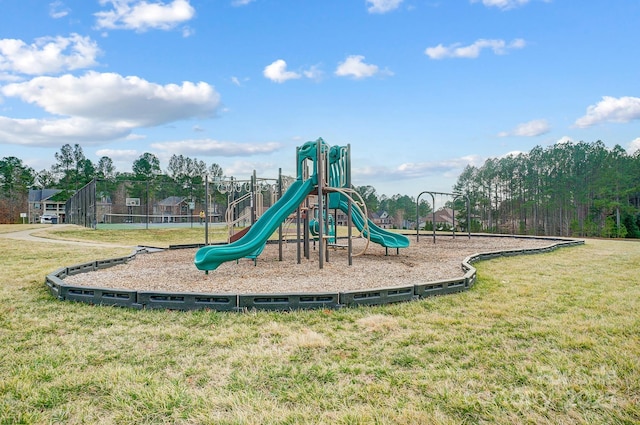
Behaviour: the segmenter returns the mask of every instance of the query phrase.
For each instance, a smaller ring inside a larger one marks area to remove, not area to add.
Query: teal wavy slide
[[[366,219],[369,228],[370,240],[373,242],[388,248],[405,248],[409,247],[409,239],[404,235],[387,231],[374,224],[371,220]],[[363,232],[365,221],[365,219],[359,211],[354,207],[352,207],[352,222],[360,232]],[[340,194],[339,208],[348,215],[348,199],[344,194]],[[362,234],[367,237],[367,231]]]
[[[206,246],[199,249],[196,253],[194,263],[199,270],[214,270],[222,263],[250,256],[256,256],[260,254],[268,239],[306,197],[314,189],[313,180],[309,179],[304,181],[296,180],[279,200],[272,206],[253,224],[249,230],[241,239],[226,245]]]

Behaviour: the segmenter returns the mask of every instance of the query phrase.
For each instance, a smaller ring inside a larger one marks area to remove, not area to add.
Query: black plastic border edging
[[[352,307],[366,305],[380,305],[460,292],[470,289],[477,280],[476,269],[471,265],[478,261],[501,257],[549,252],[559,248],[585,244],[584,240],[576,239],[522,236],[509,236],[515,238],[548,240],[553,243],[545,247],[496,251],[474,254],[465,258],[461,265],[464,276],[455,278],[392,287],[329,293],[291,293],[237,294],[176,293],[117,289],[66,285],[64,277],[93,271],[127,263],[139,254],[160,250],[155,248],[143,247],[126,257],[101,260],[60,268],[46,276],[45,282],[51,294],[59,300],[76,301],[99,305],[126,307],[138,309],[200,310],[205,309],[221,311],[274,310],[281,311],[285,310]],[[504,235],[490,235],[484,234],[474,236],[491,237],[508,237]],[[169,247],[173,249],[191,247],[186,245]]]

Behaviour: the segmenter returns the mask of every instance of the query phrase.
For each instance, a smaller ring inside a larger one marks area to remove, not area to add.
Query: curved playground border
[[[205,309],[219,311],[278,310],[315,309],[320,308],[333,309],[348,307],[381,305],[465,291],[474,286],[478,275],[472,264],[479,261],[502,257],[543,253],[553,251],[559,248],[585,244],[584,240],[567,238],[503,235],[474,234],[473,237],[509,237],[547,240],[554,243],[546,247],[525,249],[512,249],[479,253],[465,257],[461,264],[464,275],[456,278],[379,288],[353,291],[316,293],[277,293],[239,294],[144,291],[67,285],[63,279],[69,276],[99,270],[127,263],[141,253],[149,253],[160,249],[141,247],[128,256],[94,261],[60,268],[46,276],[45,282],[51,294],[60,301],[75,301],[98,305],[117,306],[138,309],[199,310]],[[169,249],[197,247],[196,245],[174,247]]]

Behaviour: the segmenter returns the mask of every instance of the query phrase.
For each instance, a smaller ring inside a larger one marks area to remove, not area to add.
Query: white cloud
[[[129,133],[124,139],[129,141],[142,140],[146,139],[147,137],[146,135],[133,133]]]
[[[265,67],[263,71],[263,75],[267,78],[273,81],[278,83],[282,83],[288,80],[301,78],[301,74],[291,71],[287,71],[287,64],[284,60],[278,59],[269,65]]]
[[[379,13],[381,14],[397,9],[403,0],[366,0],[366,2],[369,6],[368,7],[368,13]]]
[[[585,115],[575,121],[574,125],[580,128],[584,128],[605,122],[613,122],[624,123],[640,119],[640,98],[627,96],[618,98],[608,96],[604,96],[598,104],[589,106]]]
[[[132,161],[138,158],[140,154],[137,150],[121,149],[101,149],[96,151],[96,156],[100,157],[105,156],[109,157],[114,161]]]
[[[70,10],[66,7],[62,1],[57,0],[52,2],[49,5],[49,15],[54,19],[58,19],[64,17],[68,15]]]
[[[241,156],[243,157],[248,156],[269,154],[280,150],[283,146],[279,143],[274,142],[262,143],[247,143],[227,142],[208,139],[195,139],[189,140],[152,143],[150,147],[173,154],[194,155],[228,157]]]
[[[574,143],[574,141],[571,137],[567,136],[564,136],[562,137],[556,141],[556,144],[561,144]]]
[[[640,136],[629,143],[629,145],[627,149],[627,152],[631,155],[633,155],[636,151],[640,150]]]
[[[134,76],[125,77],[114,73],[99,73],[90,71],[79,78],[69,74],[58,77],[37,77],[27,82],[9,84],[0,88],[0,92],[6,96],[19,98],[28,103],[37,105],[53,115],[73,116],[112,122],[125,127],[154,126],[187,118],[212,116],[219,105],[219,96],[212,86],[203,82],[196,83],[184,82],[180,85],[173,84],[159,85]]]
[[[440,44],[434,47],[428,47],[424,53],[432,59],[457,58],[477,58],[483,49],[490,49],[496,54],[505,54],[509,50],[525,48],[526,42],[522,39],[515,39],[509,43],[499,39],[478,39],[473,44],[466,46],[462,46],[460,42],[447,46]]]
[[[499,156],[499,158],[517,157],[518,156],[522,154],[526,154],[526,152],[517,150],[512,150],[514,151],[510,151],[504,154]]]
[[[550,127],[547,121],[543,119],[538,120],[534,120],[524,123],[517,125],[513,130],[506,132],[502,132],[498,134],[499,137],[516,136],[533,137],[545,134],[550,131]]]
[[[100,158],[104,156],[109,157],[113,162],[115,169],[119,171],[123,171],[127,170],[131,171],[133,162],[137,160],[143,153],[139,151],[134,149],[100,149],[95,152],[96,157]]]
[[[393,73],[387,70],[381,71],[377,65],[369,64],[364,62],[365,57],[361,55],[352,55],[347,57],[344,62],[339,63],[334,75],[346,77],[352,77],[356,79],[371,77],[377,74],[393,75]]]
[[[224,173],[227,176],[251,176],[255,170],[257,176],[272,176],[275,178],[278,174],[278,169],[280,165],[272,162],[258,161],[251,161],[239,160],[232,163],[222,164]],[[286,174],[283,169],[283,174]]]
[[[98,29],[128,29],[142,32],[151,29],[169,30],[184,22],[188,21],[195,16],[195,9],[190,5],[189,0],[174,0],[167,4],[162,2],[149,2],[142,0],[100,0],[100,5],[111,5],[113,9],[95,13]]]
[[[249,4],[256,0],[233,0],[231,4],[236,7],[240,6],[244,6]]]
[[[127,137],[134,128],[155,126],[193,117],[208,117],[213,115],[219,106],[219,94],[209,85],[202,82],[198,83],[184,82],[180,85],[173,84],[159,85],[137,77],[125,77],[111,73],[98,73],[91,71],[80,77],[66,75],[59,77],[37,77],[27,82],[8,84],[0,88],[0,93],[8,97],[16,97],[25,102],[38,106],[55,117],[44,119],[14,119],[0,116],[0,143],[45,146],[71,142],[95,142]]]
[[[487,7],[496,7],[503,10],[511,9],[520,6],[527,4],[531,0],[471,0],[471,3],[476,3],[480,2]]]
[[[79,118],[53,119],[14,119],[0,116],[0,144],[11,144],[15,145],[53,147],[66,143],[96,143],[106,140],[118,139],[125,136],[130,132],[130,128],[122,126]]]
[[[192,28],[188,26],[186,26],[182,28],[182,36],[185,38],[187,38],[195,34],[195,30]]]
[[[358,168],[354,167],[353,178],[363,181],[375,179],[380,180],[399,180],[417,178],[450,173],[456,173],[463,169],[466,165],[480,165],[483,160],[479,156],[473,155],[445,160],[415,163],[404,163],[395,168],[379,167],[364,167]]]
[[[13,74],[0,72],[0,82],[4,81],[9,82],[18,82],[23,80],[20,76]],[[2,99],[0,97],[0,104],[2,103]]]
[[[37,75],[57,73],[65,71],[86,68],[96,65],[96,57],[101,53],[96,42],[89,37],[84,37],[74,33],[67,37],[45,37],[36,39],[34,43],[27,45],[24,41],[16,39],[0,39],[0,71],[29,75]]]
[[[230,79],[231,83],[239,87],[244,87],[244,84],[251,80],[250,79],[249,77],[240,78],[236,76],[231,76]]]
[[[324,72],[320,69],[319,65],[314,65],[307,69],[302,72],[305,77],[315,81],[319,81],[323,79],[324,75]]]

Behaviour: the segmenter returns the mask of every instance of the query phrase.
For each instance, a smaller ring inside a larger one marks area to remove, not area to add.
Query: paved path
[[[38,236],[38,233],[48,230],[50,228],[37,228],[33,229],[30,229],[6,233],[0,233],[0,238],[9,239],[28,241],[43,243],[63,244],[81,246],[99,247],[118,248],[128,248],[135,249],[136,245],[129,245],[94,242],[75,241],[59,239],[54,239]],[[62,225],[56,225],[56,228],[60,228],[69,227],[69,225],[60,224]]]

